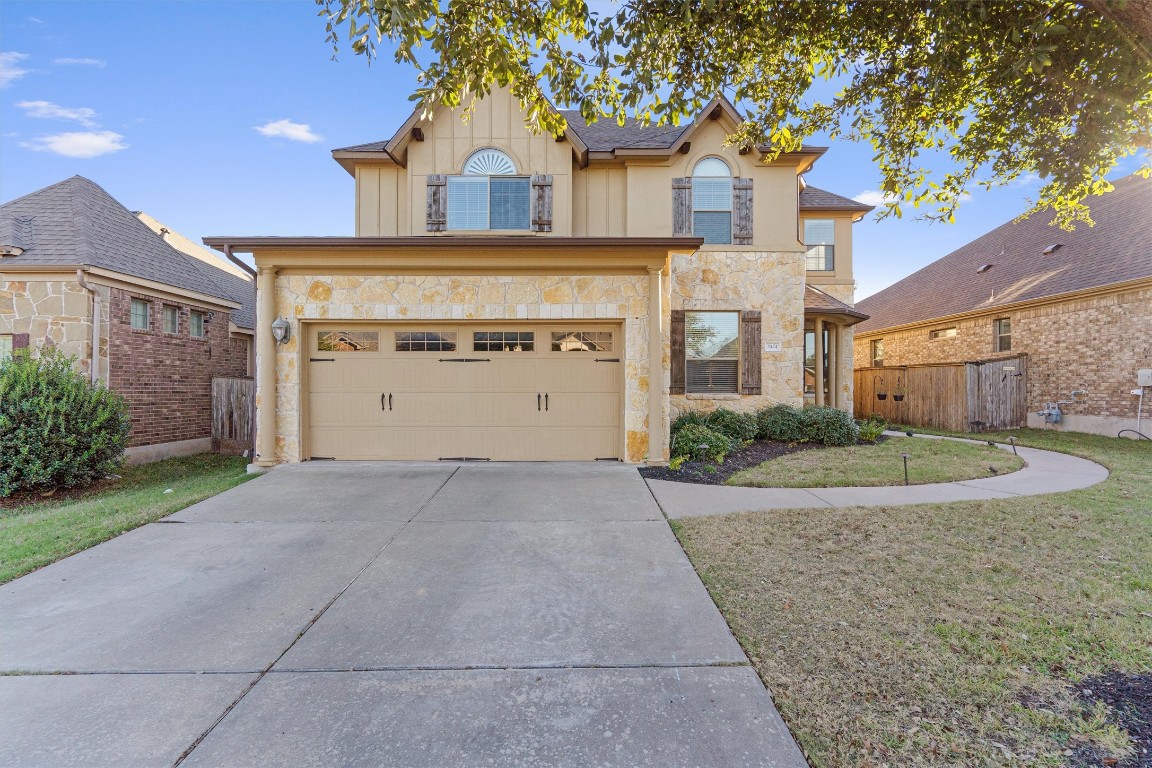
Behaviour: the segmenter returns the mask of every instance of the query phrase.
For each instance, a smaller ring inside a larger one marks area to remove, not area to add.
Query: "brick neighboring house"
[[[129,441],[129,460],[139,461],[207,450],[211,448],[211,378],[251,375],[254,298],[253,281],[238,268],[173,233],[144,214],[134,215],[94,182],[76,176],[0,206],[0,357],[26,348],[34,355],[51,346],[77,358],[77,368],[127,397],[133,423]]]
[[[1152,368],[1152,181],[1134,175],[1116,181],[1114,191],[1091,201],[1095,227],[1081,225],[1072,233],[1049,225],[1053,217],[1038,215],[1003,225],[856,305],[871,318],[856,326],[855,357],[858,366],[886,366],[983,360],[1023,353],[1028,355],[1027,396],[1028,426],[1045,426],[1044,417],[1038,414],[1049,402],[1075,400],[1070,393],[1080,389],[1083,401],[1060,406],[1064,414],[1055,428],[1112,435],[1135,428],[1139,403],[1137,370]],[[1151,403],[1143,403],[1146,417]]]

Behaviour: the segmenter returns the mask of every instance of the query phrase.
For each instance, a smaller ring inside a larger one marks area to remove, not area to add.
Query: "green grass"
[[[951,441],[898,437],[877,444],[810,450],[783,456],[735,474],[726,481],[728,485],[763,487],[795,487],[802,488],[902,485],[904,481],[903,453],[909,453],[909,482],[914,485],[984,478],[1015,471],[1023,467],[1024,462],[1009,452],[984,444],[976,445]]]
[[[246,459],[208,453],[124,468],[120,481],[98,486],[82,496],[57,499],[50,498],[16,506],[0,507],[0,583],[6,582],[132,529],[166,516],[237,485],[252,477],[246,474]]]
[[[878,508],[788,510],[684,519],[673,526],[691,559],[770,691],[813,766],[1064,766],[1066,750],[1087,744],[1101,755],[1122,756],[1127,739],[1101,712],[1085,710],[1076,698],[1076,680],[1113,670],[1139,674],[1152,669],[1152,443],[1073,433],[1022,430],[988,436],[1001,441],[1014,433],[1020,444],[1083,456],[1107,466],[1113,473],[1106,482],[1074,492],[999,500]]]

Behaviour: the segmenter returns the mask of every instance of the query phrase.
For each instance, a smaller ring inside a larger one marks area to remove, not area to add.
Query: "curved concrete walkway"
[[[706,485],[655,480],[647,481],[655,498],[669,519],[777,509],[865,506],[888,506],[1007,498],[1070,491],[1092,486],[1108,478],[1108,469],[1094,462],[1066,454],[1017,446],[1018,455],[1027,463],[1023,469],[1005,475],[948,483],[900,486],[815,488],[755,488]],[[913,439],[940,439],[982,444],[986,441],[916,434]],[[889,437],[906,438],[905,432],[885,432]],[[997,444],[998,448],[1011,452],[1011,445]]]

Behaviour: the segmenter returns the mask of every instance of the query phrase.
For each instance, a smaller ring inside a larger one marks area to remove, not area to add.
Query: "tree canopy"
[[[552,105],[578,109],[586,119],[623,119],[630,116],[662,124],[692,118],[716,93],[725,93],[747,118],[730,140],[740,145],[769,145],[773,152],[792,151],[817,132],[871,143],[888,202],[880,215],[900,215],[912,204],[929,219],[952,220],[958,202],[973,185],[995,186],[1035,173],[1044,181],[1035,209],[1053,209],[1062,225],[1089,220],[1086,198],[1111,189],[1105,178],[1121,159],[1141,153],[1143,174],[1152,173],[1152,2],[1137,0],[622,0],[594,10],[586,0],[316,0],[335,51],[343,44],[371,60],[383,49],[418,71],[418,86],[412,98],[425,108],[469,106],[497,85],[510,88],[524,107],[530,128],[560,134],[566,125]],[[813,89],[822,79],[834,87]]]

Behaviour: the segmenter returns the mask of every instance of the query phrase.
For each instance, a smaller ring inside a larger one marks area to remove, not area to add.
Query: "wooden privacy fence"
[[[1020,355],[1012,358],[958,363],[862,368],[854,370],[854,410],[857,418],[865,418],[874,413],[893,423],[958,431],[974,432],[1023,427],[1027,418],[1027,355]]]
[[[240,454],[253,449],[255,397],[255,381],[251,378],[222,378],[212,379],[212,449],[218,453]]]

